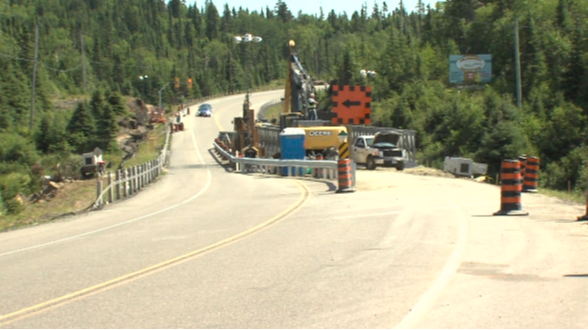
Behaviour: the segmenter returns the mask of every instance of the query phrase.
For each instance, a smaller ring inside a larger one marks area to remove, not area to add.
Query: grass
[[[149,133],[145,141],[140,144],[139,148],[134,157],[130,159],[125,163],[124,167],[126,168],[146,163],[155,159],[159,156],[159,151],[163,146],[165,142],[166,134],[166,124],[156,124],[155,128]]]
[[[581,204],[586,204],[586,193],[572,190],[571,192],[567,191],[557,190],[540,187],[538,187],[538,193],[544,195],[557,198],[563,201],[568,203]],[[486,182],[494,185],[494,179],[489,176]]]
[[[538,190],[541,194],[557,198],[562,200],[566,202],[578,204],[586,204],[586,194],[573,191],[572,192],[555,190],[544,188],[539,188]]]
[[[80,180],[65,184],[54,198],[48,199],[42,203],[27,204],[22,212],[16,215],[11,215],[0,217],[0,231],[15,229],[51,221],[60,216],[71,213],[77,213],[87,209],[97,200],[97,182],[95,178],[90,178],[85,180]],[[162,124],[156,124],[155,128],[147,134],[146,140],[141,143],[137,152],[134,157],[126,162],[124,167],[126,168],[142,164],[155,159],[158,157],[160,148],[164,146],[166,135],[166,125]],[[122,160],[122,156],[118,155],[106,155],[104,159],[118,165]],[[106,180],[103,178],[103,188],[107,185]]]
[[[0,231],[24,227],[50,221],[64,214],[79,212],[88,208],[96,199],[96,180],[84,180],[67,184],[62,187],[56,197],[43,203],[27,204],[23,211],[16,215],[11,215],[0,218]]]
[[[280,113],[282,112],[282,108],[283,104],[282,103],[278,103],[267,108],[266,113],[265,112],[266,119],[272,121],[270,120],[275,119],[279,121],[280,117]]]

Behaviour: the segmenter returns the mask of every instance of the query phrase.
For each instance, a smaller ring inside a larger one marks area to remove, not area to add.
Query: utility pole
[[[518,18],[515,18],[514,34],[515,36],[515,55],[516,77],[516,87],[517,107],[520,109],[522,105],[522,97],[521,74],[520,62],[519,41],[519,35],[518,22]]]
[[[34,70],[32,80],[31,105],[30,118],[30,125],[29,129],[31,133],[33,131],[34,119],[35,94],[36,80],[37,73],[38,55],[38,37],[39,29],[38,25],[36,25],[35,36],[35,45],[34,66]]]
[[[162,91],[172,82],[169,82],[163,86],[158,92],[159,96],[159,109],[162,109]]]
[[[232,64],[232,53],[230,49],[229,52],[229,88],[231,96],[233,93],[233,80],[232,73],[233,69]]]
[[[85,55],[83,37],[83,32],[80,36],[81,42],[82,59],[83,77],[83,89],[85,95],[86,89],[86,76]]]

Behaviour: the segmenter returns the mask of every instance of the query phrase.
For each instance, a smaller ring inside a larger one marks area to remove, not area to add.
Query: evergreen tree
[[[76,152],[81,153],[92,151],[96,146],[95,139],[96,126],[94,117],[90,109],[88,104],[84,102],[79,102],[67,126],[67,130],[70,143]]]
[[[208,2],[206,9],[206,36],[211,40],[218,38],[220,26],[220,17],[218,11],[216,7],[212,2]]]
[[[275,13],[278,18],[284,23],[287,23],[293,20],[293,16],[287,5],[284,1],[280,0],[278,0],[275,6]]]
[[[122,96],[119,92],[115,91],[111,91],[108,96],[107,99],[108,103],[111,107],[111,108],[115,115],[123,115],[126,111],[126,110]]]
[[[93,116],[96,121],[100,119],[103,115],[104,103],[104,99],[102,91],[98,90],[95,90],[92,95],[92,97],[90,103],[90,109]]]
[[[96,137],[97,145],[102,149],[106,151],[111,147],[119,128],[116,122],[115,114],[112,108],[109,104],[103,104],[102,115],[97,121],[97,133]]]

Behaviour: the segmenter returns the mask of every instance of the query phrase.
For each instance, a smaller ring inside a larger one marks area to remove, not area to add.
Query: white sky
[[[345,11],[349,18],[354,11],[360,11],[363,2],[367,3],[368,12],[370,15],[374,4],[374,0],[357,1],[353,0],[283,0],[288,6],[288,7],[295,17],[301,9],[303,13],[310,14],[318,14],[321,6],[326,16],[333,8],[337,14]],[[275,7],[277,0],[212,0],[221,15],[224,4],[228,4],[231,9],[240,7],[247,8],[251,11],[255,10],[258,11],[267,7],[271,9]],[[403,0],[404,6],[408,12],[415,10],[418,0]],[[387,0],[386,2],[390,11],[398,7],[400,0]],[[187,5],[196,2],[201,9],[205,2],[204,0],[186,0]],[[421,0],[425,5],[430,4],[433,8],[437,0]],[[377,0],[380,10],[382,7],[383,0]]]

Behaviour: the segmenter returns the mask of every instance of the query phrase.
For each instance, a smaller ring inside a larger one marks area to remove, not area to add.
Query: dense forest
[[[405,8],[403,3],[374,2],[369,6],[365,3],[352,13],[321,12],[317,15],[291,12],[285,2],[278,0],[273,8],[233,8],[210,1],[189,5],[180,0],[0,0],[0,215],[19,212],[21,206],[14,200],[18,193],[29,194],[39,188],[41,174],[53,172],[56,164],[64,164],[97,145],[115,153],[116,117],[125,114],[124,97],[133,96],[157,105],[159,91],[176,77],[180,77],[178,89],[173,83],[162,91],[164,102],[245,90],[248,81],[254,87],[285,79],[289,39],[296,40],[298,56],[313,77],[342,84],[371,85],[373,89],[373,125],[416,130],[419,163],[440,167],[445,156],[469,157],[489,165],[491,174],[498,172],[501,159],[517,157],[520,153],[541,157],[540,186],[565,190],[569,182],[577,190],[584,190],[588,172],[584,164],[587,160],[588,86],[588,2],[581,0],[448,0],[431,7],[419,3],[416,9]],[[457,86],[449,84],[449,56],[459,54],[492,54],[492,83]],[[515,30],[520,38],[521,107],[516,100]],[[247,33],[263,37],[262,43],[234,44],[233,37]],[[73,110],[62,108],[57,100],[82,99]],[[321,111],[329,111],[328,95],[321,95]],[[361,69],[376,71],[375,77],[366,78],[359,73]]]

